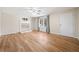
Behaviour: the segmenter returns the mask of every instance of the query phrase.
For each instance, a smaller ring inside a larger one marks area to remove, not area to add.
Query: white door
[[[74,17],[72,13],[68,13],[60,15],[60,34],[67,36],[69,36],[73,37],[74,29]]]
[[[39,30],[43,32],[46,32],[45,20],[46,19],[39,19]]]

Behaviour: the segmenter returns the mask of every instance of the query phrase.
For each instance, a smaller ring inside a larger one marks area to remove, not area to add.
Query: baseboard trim
[[[14,32],[14,33],[2,34],[0,35],[2,36],[14,34],[21,33],[19,32]]]
[[[79,39],[78,37],[73,36],[69,36],[63,35],[59,33],[51,33],[49,34],[54,34],[63,36],[68,37],[75,38]]]

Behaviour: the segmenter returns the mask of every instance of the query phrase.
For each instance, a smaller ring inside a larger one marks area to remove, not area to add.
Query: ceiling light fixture
[[[42,9],[33,7],[31,7],[27,10],[30,12],[34,15],[40,15],[42,13]]]

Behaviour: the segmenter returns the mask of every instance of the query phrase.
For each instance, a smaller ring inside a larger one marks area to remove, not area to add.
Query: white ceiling
[[[58,12],[64,11],[75,8],[73,7],[1,7],[0,10],[1,8],[3,12],[8,12],[9,13],[21,15],[22,14],[23,16],[23,14],[28,16],[35,17],[40,16],[47,15]],[[40,12],[39,16],[38,14],[33,14],[33,12],[29,12],[30,8],[35,8],[42,11]]]

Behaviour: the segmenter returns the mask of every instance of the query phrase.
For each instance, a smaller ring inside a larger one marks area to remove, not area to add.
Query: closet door
[[[60,34],[67,36],[74,36],[74,17],[72,13],[66,13],[61,15],[60,16]]]

